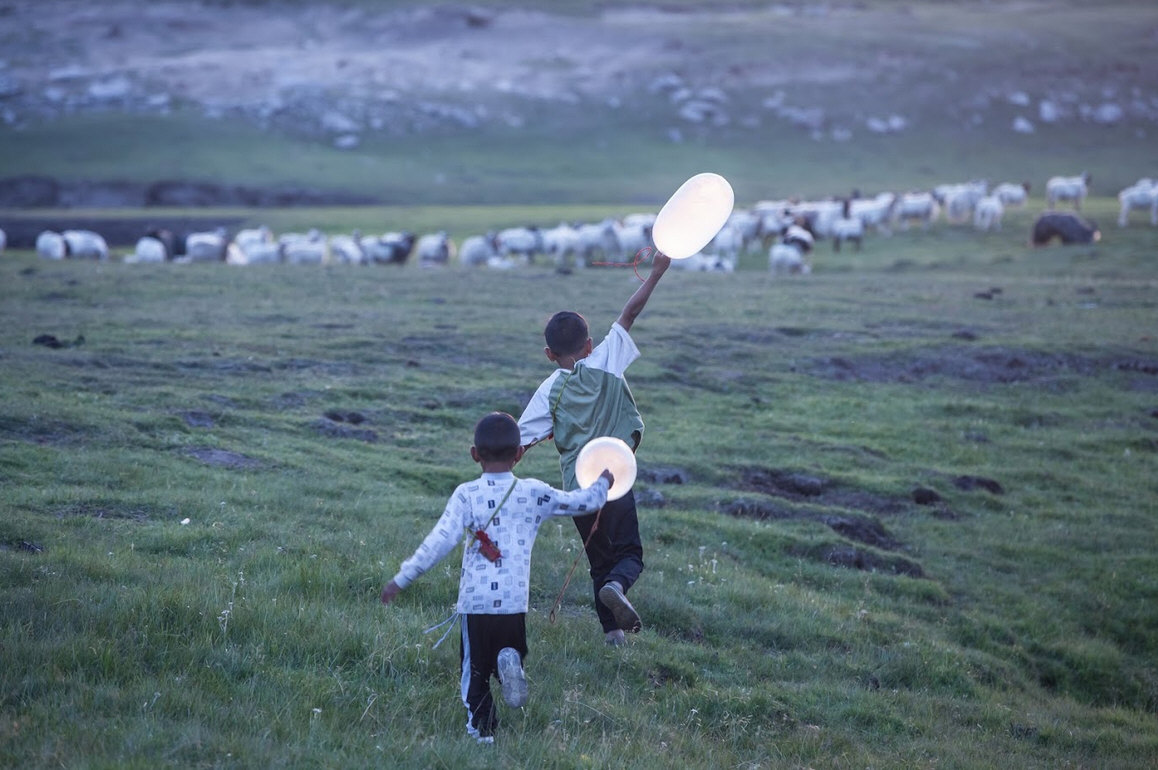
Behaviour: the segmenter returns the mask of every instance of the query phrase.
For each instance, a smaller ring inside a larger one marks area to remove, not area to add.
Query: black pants
[[[468,731],[479,736],[491,736],[499,724],[490,685],[491,676],[497,676],[497,658],[500,651],[508,646],[514,648],[525,661],[527,653],[525,613],[499,615],[471,614],[461,615],[461,695],[468,712]]]
[[[594,605],[604,632],[618,629],[617,624],[610,610],[599,600],[598,591],[609,582],[620,582],[625,592],[637,581],[644,567],[634,492],[630,490],[623,497],[605,504],[598,516],[598,526],[594,534],[587,540],[596,519],[596,513],[573,518],[580,536],[586,544],[586,553],[589,561],[594,597]]]

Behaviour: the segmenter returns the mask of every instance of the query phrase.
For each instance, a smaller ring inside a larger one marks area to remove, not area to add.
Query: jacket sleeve
[[[600,477],[590,486],[585,489],[578,489],[571,491],[563,491],[544,484],[538,498],[546,516],[578,516],[595,513],[606,503],[609,485],[605,478]]]
[[[394,578],[394,582],[401,588],[404,588],[439,562],[461,541],[465,531],[463,509],[464,499],[457,489],[436,524],[411,557],[403,562]]]

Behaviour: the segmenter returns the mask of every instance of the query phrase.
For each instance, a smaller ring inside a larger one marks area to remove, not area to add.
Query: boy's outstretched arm
[[[670,257],[656,250],[653,259],[653,265],[650,273],[644,282],[629,299],[625,305],[617,321],[625,331],[630,331],[632,325],[637,316],[641,313],[650,297],[652,292],[659,280],[670,265]]]

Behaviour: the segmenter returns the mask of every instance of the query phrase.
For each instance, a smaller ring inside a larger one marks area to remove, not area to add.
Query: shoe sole
[[[641,629],[641,620],[639,615],[623,593],[609,583],[600,589],[599,598],[602,603],[609,608],[618,625],[622,630],[632,633],[638,633]]]
[[[516,650],[508,647],[500,651],[498,658],[498,671],[503,697],[508,706],[515,708],[520,708],[525,705],[528,695],[528,689],[524,671],[521,663],[521,659]]]

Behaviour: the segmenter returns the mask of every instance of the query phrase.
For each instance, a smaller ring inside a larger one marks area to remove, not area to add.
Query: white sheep
[[[430,267],[434,266],[447,265],[456,253],[456,247],[446,231],[437,231],[439,232],[425,234],[418,238],[414,249],[420,266]]]
[[[36,251],[42,258],[60,260],[67,258],[107,260],[109,256],[108,246],[103,236],[91,230],[66,230],[60,233],[46,229],[38,235],[36,242]]]
[[[1120,191],[1118,198],[1120,203],[1119,226],[1124,228],[1127,224],[1130,211],[1135,208],[1150,209],[1150,224],[1158,226],[1158,184],[1149,178],[1142,178],[1132,185]]]
[[[850,207],[850,214],[861,221],[866,229],[870,228],[885,235],[891,235],[889,223],[898,200],[897,194],[890,192],[882,192],[871,198],[864,198],[852,199]]]
[[[43,230],[38,235],[35,244],[36,251],[39,256],[44,259],[57,260],[63,260],[67,255],[67,246],[63,237],[60,233],[49,230]]]
[[[364,265],[369,261],[362,247],[362,238],[360,230],[356,229],[350,234],[338,234],[329,237],[329,244],[330,260],[334,263]]]
[[[612,220],[612,228],[618,245],[619,257],[627,261],[631,261],[642,250],[651,246],[651,226],[641,223],[628,224],[618,220]]]
[[[944,208],[946,222],[957,224],[968,222],[972,219],[977,202],[988,193],[988,183],[982,179],[964,183],[941,185],[933,189],[934,196],[938,198]]]
[[[1029,182],[1015,183],[1006,182],[998,185],[992,190],[991,194],[997,197],[1003,206],[1008,207],[1019,207],[1026,204],[1031,185]]]
[[[940,205],[933,193],[928,191],[902,193],[893,209],[892,218],[895,226],[900,225],[902,229],[907,230],[912,222],[920,222],[923,229],[928,229],[938,218],[941,210]]]
[[[620,252],[620,245],[615,232],[614,219],[605,219],[600,222],[594,223],[582,223],[576,227],[579,244],[578,248],[583,260],[588,264],[598,259],[611,260]]]
[[[985,196],[978,201],[974,210],[974,227],[978,230],[985,232],[992,230],[1000,230],[1004,211],[1004,206],[1000,197],[994,194]]]
[[[144,263],[162,263],[166,261],[168,254],[166,245],[157,237],[146,235],[138,239],[133,252],[125,257],[124,262],[129,264]]]
[[[834,220],[831,226],[831,233],[834,251],[839,252],[843,241],[847,240],[853,242],[857,251],[861,248],[866,230],[864,221],[852,211],[852,201],[845,201],[841,216]]]
[[[500,230],[496,237],[496,248],[500,256],[511,257],[520,257],[528,264],[533,263],[535,255],[543,252],[543,244],[541,234],[537,227],[512,227]]]
[[[541,231],[543,249],[546,254],[553,259],[557,268],[561,270],[567,270],[573,265],[580,268],[584,266],[580,251],[580,238],[577,228],[567,222],[563,222],[552,228]]]
[[[804,256],[812,250],[814,243],[814,238],[809,231],[797,225],[790,225],[784,229],[780,241],[772,245],[769,251],[769,265],[770,271],[773,275],[784,274],[810,274],[811,268]]]
[[[185,242],[185,256],[176,261],[185,262],[222,262],[226,260],[230,240],[224,227],[218,227],[212,232],[195,232],[188,235]]]
[[[1088,193],[1088,187],[1092,177],[1087,171],[1078,176],[1068,177],[1055,176],[1049,179],[1046,184],[1047,209],[1052,210],[1059,201],[1073,201],[1075,210],[1080,211],[1081,204]]]
[[[251,246],[256,246],[275,243],[276,241],[270,228],[264,224],[256,228],[247,228],[239,230],[233,239],[233,243],[235,243],[244,251],[248,252]]]
[[[469,267],[478,267],[487,266],[489,261],[499,256],[494,246],[494,232],[486,235],[473,235],[464,239],[459,249],[459,261],[461,265]]]
[[[394,264],[401,265],[406,263],[414,249],[416,235],[408,230],[399,232],[388,232],[378,236],[365,236],[361,239],[360,244],[369,261],[376,264]]]
[[[315,228],[311,228],[307,233],[286,233],[278,237],[278,241],[285,262],[292,264],[322,264],[328,260],[328,240],[322,232]]]

